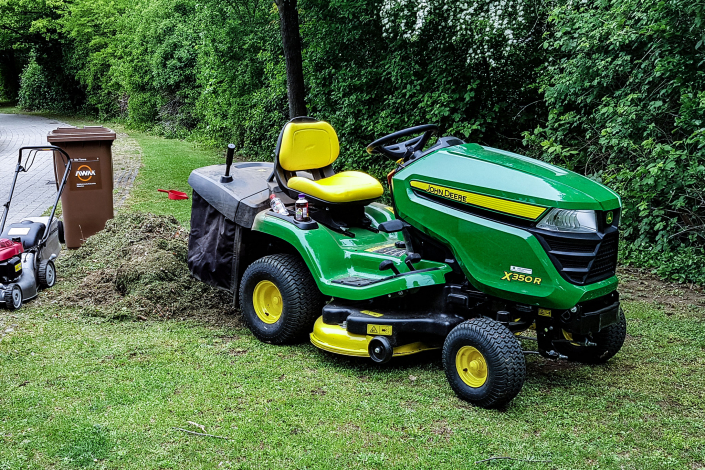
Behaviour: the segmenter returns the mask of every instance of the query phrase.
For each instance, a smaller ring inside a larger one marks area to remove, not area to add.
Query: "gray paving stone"
[[[52,130],[67,124],[55,120],[34,116],[15,114],[0,114],[0,205],[5,203],[10,189],[20,147],[29,146],[48,145],[46,138],[48,133]],[[54,201],[56,190],[54,179],[52,158],[50,153],[46,152],[38,154],[28,173],[21,173],[19,176],[8,218],[8,223],[17,222],[26,217],[41,215]],[[4,208],[0,207],[0,218]]]

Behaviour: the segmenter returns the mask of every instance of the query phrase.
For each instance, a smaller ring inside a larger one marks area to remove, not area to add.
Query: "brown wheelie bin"
[[[49,133],[47,138],[48,142],[61,148],[68,153],[72,161],[72,168],[64,191],[61,197],[65,239],[67,248],[78,248],[90,236],[103,229],[107,220],[113,218],[113,178],[111,146],[117,135],[112,130],[99,126],[87,126],[83,128],[69,127],[57,128]],[[54,163],[56,180],[60,182],[65,170],[64,162],[55,151]]]

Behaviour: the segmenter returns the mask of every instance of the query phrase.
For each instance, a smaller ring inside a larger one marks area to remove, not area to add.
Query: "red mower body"
[[[0,262],[5,261],[24,252],[23,246],[21,242],[15,242],[11,240],[5,239],[0,239]]]

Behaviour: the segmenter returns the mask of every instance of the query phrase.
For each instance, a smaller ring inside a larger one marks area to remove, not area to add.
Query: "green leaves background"
[[[299,0],[304,65],[309,114],[331,122],[341,137],[340,169],[359,168],[383,178],[390,164],[364,152],[364,145],[385,133],[425,122],[438,123],[446,134],[544,159],[597,179],[620,192],[624,201],[622,261],[650,267],[667,278],[705,283],[705,85],[704,2],[680,0],[478,0]],[[126,122],[129,126],[176,138],[186,138],[218,146],[232,141],[246,159],[269,159],[287,113],[285,72],[276,7],[266,0],[0,0],[0,92],[26,109],[85,113]]]

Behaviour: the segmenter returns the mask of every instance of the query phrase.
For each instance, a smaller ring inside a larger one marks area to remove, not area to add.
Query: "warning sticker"
[[[551,310],[549,309],[538,308],[538,313],[540,316],[551,317]]]
[[[367,334],[372,335],[383,335],[387,336],[392,335],[392,325],[383,325],[367,324]]]
[[[69,177],[70,190],[85,189],[102,189],[102,182],[100,172],[100,160],[97,158],[77,158],[72,160],[72,167]]]
[[[371,316],[376,317],[381,317],[384,315],[380,313],[367,310],[361,310],[360,313]]]

